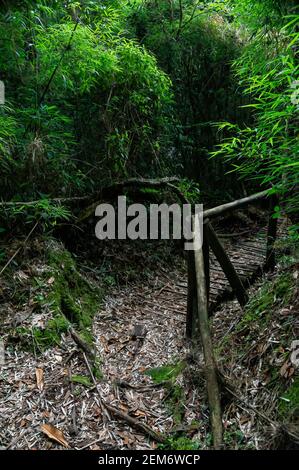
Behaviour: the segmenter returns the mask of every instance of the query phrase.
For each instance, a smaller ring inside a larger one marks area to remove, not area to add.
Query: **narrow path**
[[[147,424],[160,433],[169,433],[196,423],[195,429],[187,435],[203,443],[208,441],[209,419],[200,357],[196,362],[191,354],[185,336],[185,322],[187,301],[186,269],[183,265],[180,270],[175,266],[172,271],[160,270],[150,284],[140,284],[118,289],[108,295],[102,308],[95,317],[93,330],[97,351],[102,363],[103,380],[99,382],[99,390],[103,398],[110,404]],[[71,389],[69,376],[88,377],[88,372],[80,354],[69,335],[63,337],[61,345],[37,355],[24,351],[7,350],[6,364],[1,369],[0,410],[1,440],[5,448],[22,449],[40,449],[57,448],[61,446],[50,441],[41,433],[40,426],[42,422],[51,422],[62,431],[69,446],[76,449],[144,449],[155,448],[156,444],[139,432],[129,428],[125,422],[106,415],[101,408],[98,395],[94,387],[77,384]],[[242,239],[240,243],[226,242],[227,249],[239,272],[250,279],[261,269],[265,256],[265,234],[262,230],[258,235]],[[189,365],[173,382],[178,395],[170,397],[170,388],[155,385],[147,373],[150,369],[171,364],[177,364],[182,361]],[[211,300],[215,307],[229,292],[229,287],[216,261],[211,257]],[[36,376],[38,367],[43,369],[43,385],[37,388]],[[280,236],[286,231],[283,224],[280,229]],[[231,324],[225,324],[225,330],[231,328]],[[217,324],[221,324],[221,319],[217,317]]]

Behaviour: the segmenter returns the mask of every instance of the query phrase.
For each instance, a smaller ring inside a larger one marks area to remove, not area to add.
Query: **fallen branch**
[[[291,438],[297,443],[299,443],[299,434],[289,429],[288,425],[279,423],[275,421],[270,418],[265,414],[257,409],[236,393],[234,392],[230,386],[224,383],[225,389],[238,401],[243,404],[243,406],[237,403],[235,404],[244,411],[250,410],[270,425],[277,431],[281,430]]]
[[[154,430],[144,423],[141,422],[137,419],[132,417],[126,413],[124,413],[119,410],[111,405],[110,405],[104,401],[103,402],[104,406],[115,416],[125,421],[132,427],[144,433],[150,437],[155,441],[157,442],[164,443],[166,442],[166,438],[162,435]]]
[[[130,187],[147,188],[159,188],[167,186],[180,181],[177,177],[168,177],[167,178],[155,179],[133,178],[119,182],[116,182],[109,185],[96,192],[85,196],[69,197],[65,197],[49,198],[48,201],[50,202],[64,204],[76,204],[80,202],[90,202],[113,195],[118,194],[123,190]],[[34,200],[32,201],[26,201],[22,202],[18,201],[4,201],[0,202],[0,207],[7,207],[34,206],[41,202],[41,200]],[[177,194],[185,198],[178,188],[172,185],[171,188],[176,190]]]
[[[158,180],[138,179],[132,179],[119,183],[115,183],[108,187],[104,188],[99,192],[89,196],[86,200],[90,200],[91,204],[80,214],[77,219],[77,223],[80,223],[88,218],[92,215],[94,215],[95,209],[99,205],[99,201],[109,197],[111,198],[122,193],[126,189],[130,187],[139,188],[158,188],[167,187],[179,197],[180,201],[184,204],[188,203],[187,199],[181,191],[172,183],[180,181],[176,178],[163,178]]]
[[[95,352],[81,337],[70,324],[69,327],[69,331],[74,341],[88,356],[94,360],[95,356]]]
[[[32,229],[31,229],[29,233],[22,244],[11,257],[7,262],[0,272],[0,275],[2,275],[5,270],[10,264],[13,260],[18,254],[25,245],[32,234],[36,228],[39,222],[40,221],[36,222]]]
[[[129,388],[133,390],[140,391],[145,391],[166,386],[170,382],[165,381],[157,383],[141,386],[136,386],[124,381],[116,381],[115,384],[117,386],[120,388]]]
[[[86,363],[89,373],[94,384],[100,399],[101,406],[105,408],[109,412],[116,417],[127,422],[130,426],[144,433],[149,436],[154,440],[163,444],[167,439],[159,433],[158,433],[144,423],[141,422],[137,419],[132,417],[126,413],[124,413],[118,409],[111,405],[106,402],[101,395],[98,389],[98,386],[93,373],[89,362],[87,357],[85,353],[83,353],[84,359]]]
[[[76,414],[76,404],[74,401],[72,409],[72,423],[69,430],[70,434],[75,436],[76,435],[78,434],[77,417]],[[73,397],[75,396],[74,391],[74,386],[73,384],[71,370],[69,366],[68,369],[68,374],[70,389],[71,393]]]

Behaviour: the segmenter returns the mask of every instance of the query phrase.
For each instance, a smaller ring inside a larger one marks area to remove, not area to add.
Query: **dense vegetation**
[[[271,184],[284,195],[289,210],[294,212],[298,206],[296,191],[298,179],[298,12],[293,1],[207,1],[185,0],[103,1],[60,2],[54,1],[3,1],[0,7],[0,72],[6,87],[6,103],[0,107],[1,199],[23,200],[83,194],[110,181],[130,175],[148,176],[173,174],[194,179],[204,191],[240,191],[244,186],[236,183],[236,175],[229,175],[227,170],[234,168],[245,180],[252,179],[252,189],[261,183],[267,188]],[[210,159],[213,151],[224,158]],[[217,144],[222,146],[215,152]]]
[[[134,371],[134,381],[153,380],[146,392],[158,393],[173,423],[161,436],[146,433],[164,449],[210,449],[212,441],[206,393],[195,343],[176,343],[182,331],[182,308],[174,296],[161,307],[148,299],[174,287],[170,271],[175,269],[177,285],[187,278],[187,265],[182,258],[181,244],[158,241],[95,243],[93,220],[95,200],[114,201],[120,187],[132,202],[201,202],[210,207],[264,190],[279,197],[270,228],[275,231],[275,218],[280,218],[275,269],[249,292],[250,299],[244,309],[230,302],[221,306],[210,321],[223,401],[224,448],[291,448],[298,444],[299,389],[298,372],[290,361],[291,345],[298,336],[298,307],[299,185],[299,9],[296,0],[1,0],[0,5],[0,93],[5,84],[5,99],[0,95],[0,304],[0,367],[3,341],[10,357],[17,356],[20,373],[3,379],[3,397],[18,393],[16,403],[22,402],[32,369],[39,393],[44,387],[38,377],[44,367],[47,391],[36,400],[42,407],[52,385],[51,407],[29,425],[33,430],[45,419],[59,424],[80,449],[92,447],[79,439],[82,429],[94,432],[87,419],[95,419],[97,430],[104,408],[82,404],[79,438],[70,430],[67,412],[62,420],[55,415],[55,386],[61,389],[61,398],[72,395],[79,400],[83,395],[81,386],[97,394],[96,380],[104,377],[111,403],[117,388],[121,414],[152,424],[141,403],[124,407],[122,387],[134,395],[140,384],[114,381],[122,378],[122,359],[129,356],[130,367],[138,357],[147,333],[138,322],[144,313],[152,315],[151,345],[146,360],[161,359],[153,366],[141,361]],[[230,247],[241,243],[232,260],[246,289],[270,263],[266,244],[261,221],[268,217],[265,199],[259,205],[215,222],[215,230]],[[13,432],[19,432],[12,400],[4,401],[0,445],[8,448]],[[123,433],[115,438],[129,449],[143,445]],[[284,437],[270,443],[268,428],[280,430]],[[224,370],[245,400],[226,386]],[[107,292],[114,295],[105,312],[99,312]],[[258,262],[252,269],[245,263],[252,251]],[[190,290],[179,296],[190,303]],[[247,254],[242,245],[248,234],[249,242]],[[275,235],[268,232],[268,249]],[[45,362],[34,370],[40,357]],[[111,371],[103,359],[112,361]],[[211,283],[212,294],[219,290]],[[242,268],[238,255],[245,260]],[[135,295],[143,304],[131,299]]]

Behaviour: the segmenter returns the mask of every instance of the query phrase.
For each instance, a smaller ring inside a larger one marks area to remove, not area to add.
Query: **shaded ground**
[[[148,449],[157,447],[157,443],[140,430],[132,429],[123,420],[108,413],[101,404],[102,399],[167,437],[166,448],[211,448],[211,438],[202,357],[200,353],[194,353],[185,337],[186,291],[186,266],[183,258],[173,256],[171,249],[165,258],[157,251],[148,250],[152,258],[143,253],[144,264],[119,286],[109,280],[106,285],[107,292],[102,304],[98,306],[92,324],[92,332],[99,362],[97,372],[98,391],[92,382],[82,351],[74,341],[66,328],[59,331],[61,342],[45,350],[37,340],[34,328],[44,328],[57,306],[50,295],[60,271],[51,271],[42,252],[32,248],[34,252],[30,259],[19,260],[13,268],[14,289],[3,280],[1,285],[2,305],[2,336],[6,342],[5,363],[0,370],[0,440],[2,448],[19,449],[53,449],[62,447],[40,430],[43,424],[50,424],[62,432],[68,447],[76,449]],[[261,282],[251,289],[252,301],[243,313],[236,301],[229,301],[218,307],[211,321],[217,358],[222,378],[224,435],[224,446],[231,449],[246,448],[292,447],[294,439],[290,439],[290,433],[296,434],[297,414],[289,411],[297,408],[296,382],[299,372],[290,362],[291,342],[298,337],[298,266],[294,263],[284,279],[285,271],[270,276],[265,293],[256,293]],[[81,269],[90,276],[85,279],[93,285],[103,272],[87,262]],[[118,252],[121,262],[130,266],[130,257],[127,252]],[[76,295],[71,278],[66,286],[69,295]],[[19,327],[26,328],[26,342],[22,344]],[[275,425],[278,421],[287,425],[287,432]],[[77,276],[74,266],[70,266],[75,280]],[[147,270],[144,276],[140,275],[143,266]],[[226,386],[232,387],[232,393],[228,393]],[[58,268],[65,270],[65,263]],[[160,262],[154,263],[155,255]],[[18,306],[16,310],[16,291]]]

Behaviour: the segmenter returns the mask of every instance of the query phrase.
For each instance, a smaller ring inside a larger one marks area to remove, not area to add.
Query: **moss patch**
[[[259,292],[250,301],[246,307],[244,316],[242,321],[239,325],[239,328],[243,326],[246,322],[250,323],[251,321],[258,320],[264,315],[271,314],[274,308],[278,306],[284,307],[283,306],[289,304],[292,294],[292,287],[294,280],[291,273],[283,273],[274,280],[265,282]]]
[[[299,423],[299,377],[295,377],[292,383],[288,388],[282,395],[280,399],[279,408],[279,413],[281,417],[284,421],[290,422],[294,422]]]
[[[92,384],[89,378],[89,377],[84,376],[80,375],[74,375],[71,377],[71,381],[74,383],[80,384],[88,388],[92,386]]]
[[[166,365],[159,367],[150,369],[144,372],[146,373],[144,374],[150,376],[155,383],[161,383],[165,381],[174,381],[183,370],[185,367],[185,363],[183,362],[178,362],[178,363]]]
[[[79,273],[75,262],[70,253],[60,244],[54,240],[49,240],[43,251],[43,264],[39,274],[32,278],[28,277],[26,285],[27,299],[29,290],[33,293],[29,300],[32,311],[33,326],[28,326],[31,322],[15,328],[11,333],[12,340],[17,340],[25,349],[40,351],[60,343],[61,335],[68,332],[71,323],[84,341],[91,345],[93,341],[91,329],[93,317],[99,308],[102,300],[102,290],[95,286]],[[40,325],[34,322],[34,317],[37,313],[41,315]],[[30,258],[26,263],[30,264]]]
[[[145,372],[146,375],[150,376],[155,383],[165,383],[166,393],[165,402],[169,410],[173,417],[175,424],[181,423],[183,419],[185,411],[184,405],[185,401],[185,394],[183,388],[179,385],[175,383],[178,376],[182,373],[186,366],[185,361],[179,361],[179,362],[155,368],[150,369]]]
[[[48,322],[45,329],[40,331],[36,336],[39,345],[49,346],[52,338],[56,342],[60,335],[67,330],[68,322],[72,323],[85,340],[90,343],[92,342],[92,335],[90,329],[93,317],[99,307],[102,297],[102,293],[100,289],[91,285],[77,270],[75,262],[70,253],[61,247],[56,246],[48,251],[48,263],[51,269],[51,273],[53,281],[50,291],[43,303],[53,311],[53,319]]]
[[[75,324],[80,327],[90,327],[93,316],[98,308],[102,297],[102,293],[99,288],[93,286],[76,270],[76,265],[69,252],[65,250],[56,250],[49,253],[49,264],[53,270],[54,281],[52,291],[49,296],[48,300],[58,312],[62,312],[70,322]]]
[[[69,323],[63,316],[59,315],[48,321],[45,329],[40,329],[36,327],[33,328],[32,331],[35,342],[37,346],[43,348],[47,348],[60,343],[60,338],[62,333],[67,333]]]
[[[157,447],[160,449],[167,450],[197,450],[200,448],[200,444],[198,441],[194,441],[186,437],[172,437],[174,438],[169,438],[167,439],[165,444],[161,444]]]

